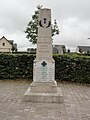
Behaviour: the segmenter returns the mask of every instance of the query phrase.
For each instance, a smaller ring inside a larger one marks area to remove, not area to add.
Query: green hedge
[[[90,83],[90,58],[82,57],[78,57],[64,56],[66,55],[62,56],[58,55],[60,56],[54,56],[55,64],[55,75],[56,79],[60,80],[69,81],[83,83]]]
[[[76,82],[83,83],[90,83],[90,57],[85,57],[79,56],[81,57],[73,56],[73,57],[69,55],[70,56],[64,55],[54,55],[53,57],[55,61],[55,79],[60,80]],[[24,78],[28,78],[32,79],[33,77],[33,60],[35,59],[35,55],[16,55],[10,54],[12,55],[8,54],[0,54],[0,79],[11,79]]]
[[[33,76],[33,61],[35,57],[32,55],[10,55],[6,54],[8,55],[4,54],[1,54],[0,57],[0,79],[9,79],[24,78],[32,78]]]

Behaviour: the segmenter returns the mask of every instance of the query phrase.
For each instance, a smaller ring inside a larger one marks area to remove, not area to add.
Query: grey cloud
[[[48,1],[36,0],[33,1],[29,0],[0,0],[0,30],[1,36],[4,35],[12,39],[12,38],[16,40],[17,44],[19,44],[19,47],[25,48],[28,47],[29,44],[28,40],[26,40],[24,31],[27,25],[31,18],[31,16],[34,12],[36,10],[36,6],[39,4],[43,5],[43,7],[47,7],[52,9],[52,19],[56,19],[57,21],[61,32],[59,36],[55,37],[54,38],[54,43],[63,44],[64,44],[69,47],[74,48],[78,45],[85,44],[87,44],[88,46],[89,42],[85,40],[88,38],[86,37],[90,37],[90,0],[52,0]],[[25,43],[26,41],[26,45]]]

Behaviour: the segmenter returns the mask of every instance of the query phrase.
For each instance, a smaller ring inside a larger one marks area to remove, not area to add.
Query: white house
[[[11,52],[15,50],[16,52],[17,48],[17,44],[13,44],[13,40],[8,40],[3,36],[0,40],[0,52]]]
[[[66,52],[66,50],[65,45],[53,45],[53,54],[62,54]]]
[[[78,53],[88,53],[89,52],[90,54],[90,46],[77,46],[76,51]]]

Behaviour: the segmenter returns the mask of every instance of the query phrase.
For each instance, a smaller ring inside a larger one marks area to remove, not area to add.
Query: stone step
[[[57,93],[40,93],[30,92],[30,87],[29,87],[24,95],[24,101],[29,102],[34,102],[47,103],[61,103],[62,104],[64,102],[62,93],[61,92],[60,87],[58,90],[57,88]]]

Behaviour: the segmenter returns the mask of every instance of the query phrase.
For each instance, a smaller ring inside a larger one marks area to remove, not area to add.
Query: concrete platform
[[[51,81],[53,82],[32,82],[30,85],[30,92],[33,93],[57,93],[57,82],[55,81]]]
[[[35,92],[31,92],[30,87],[29,87],[24,95],[24,101],[29,102],[35,102],[48,103],[63,103],[64,101],[63,96],[61,90],[57,88],[57,92],[55,93],[43,93]]]
[[[63,103],[64,102],[62,93],[61,89],[57,88],[57,82],[55,81],[51,81],[53,82],[33,82],[31,83],[29,88],[27,90],[24,95],[24,101],[31,102],[39,102],[44,103],[42,102],[47,103]]]

